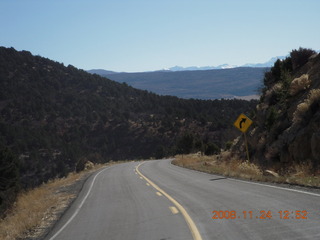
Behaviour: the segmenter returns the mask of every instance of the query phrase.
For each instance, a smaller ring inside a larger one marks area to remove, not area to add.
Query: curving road
[[[277,185],[268,185],[237,180],[190,170],[171,165],[170,160],[157,160],[140,163],[134,162],[114,165],[99,172],[91,177],[86,183],[77,199],[46,238],[48,240],[87,239],[136,240],[213,239],[257,239],[320,239],[320,194],[319,190],[292,189],[284,188]]]

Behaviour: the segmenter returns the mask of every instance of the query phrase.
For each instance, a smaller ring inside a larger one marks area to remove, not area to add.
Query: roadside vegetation
[[[250,154],[252,161],[265,169],[274,168],[276,172],[283,176],[289,173],[295,174],[292,169],[299,168],[307,169],[311,175],[319,175],[320,171],[320,124],[320,54],[311,49],[300,48],[291,51],[287,58],[283,60],[277,60],[269,72],[266,72],[263,81],[263,87],[261,91],[261,97],[253,118],[254,123],[247,135]],[[232,148],[232,153],[238,153],[243,160],[242,150],[243,146],[243,141],[239,141]]]
[[[201,171],[257,181],[266,181],[300,185],[312,187],[320,187],[320,70],[320,54],[310,49],[299,48],[298,50],[293,50],[285,60],[277,60],[272,68],[264,76],[260,102],[250,117],[254,121],[247,134],[248,146],[250,158],[250,163],[247,159],[244,137],[238,133],[239,137],[225,145],[228,151],[220,153],[216,152],[205,154],[213,156],[202,156],[205,152],[200,150],[200,154],[192,155],[178,155],[173,164]]]
[[[0,136],[0,239],[23,238],[30,229],[41,229],[42,223],[56,215],[49,215],[53,212],[60,212],[59,203],[66,206],[76,195],[72,190],[77,182],[81,181],[89,172],[79,173],[86,168],[87,158],[94,163],[90,165],[123,159],[157,159],[179,154],[173,164],[193,169],[238,178],[320,187],[320,54],[310,49],[293,50],[286,59],[276,61],[270,71],[265,73],[260,101],[222,100],[205,101],[194,99],[180,99],[168,96],[162,96],[132,88],[125,84],[120,84],[99,76],[89,74],[70,65],[66,67],[62,64],[37,56],[25,51],[19,52],[15,50],[0,47]],[[254,122],[247,134],[251,162],[246,161],[243,140],[241,136],[231,143],[239,134],[232,124],[240,113],[246,113]],[[228,152],[219,152],[226,148]]]
[[[67,177],[53,179],[32,190],[22,192],[18,194],[18,196],[11,209],[6,212],[6,217],[0,220],[0,240],[25,239],[40,239],[52,225],[57,221],[64,211],[77,196],[77,194],[86,178],[91,174],[91,173],[107,165],[94,165],[88,161],[83,171],[69,173]]]
[[[0,205],[0,219],[11,206],[19,192],[36,187],[49,180],[59,177],[64,177],[82,165],[84,159],[89,159],[94,163],[105,163],[112,160],[162,158],[189,151],[190,144],[193,149],[203,149],[209,152],[215,151],[215,147],[223,148],[222,144],[235,138],[236,131],[232,126],[233,119],[242,112],[246,112],[255,107],[258,101],[250,101],[230,99],[212,100],[185,99],[169,96],[160,96],[146,91],[135,89],[125,83],[121,84],[97,75],[93,75],[69,65],[69,66],[38,56],[34,56],[28,51],[17,51],[12,48],[0,47]]]
[[[266,182],[281,183],[305,186],[310,187],[320,187],[320,179],[319,175],[310,173],[310,164],[296,164],[287,170],[287,172],[281,175],[272,168],[268,169],[263,169],[257,164],[245,160],[241,160],[235,155],[234,155],[229,151],[225,151],[218,155],[207,156],[199,154],[177,155],[172,163],[175,165],[199,171],[204,172],[247,180],[259,181]]]

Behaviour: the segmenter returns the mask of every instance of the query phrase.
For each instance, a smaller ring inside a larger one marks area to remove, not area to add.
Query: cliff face
[[[279,171],[290,172],[290,168],[295,164],[301,164],[306,166],[312,172],[319,170],[320,162],[320,55],[309,49],[301,49],[291,51],[290,56],[282,61],[278,60],[270,71],[265,74],[264,81],[264,85],[260,102],[256,108],[256,115],[254,118],[254,125],[248,133],[248,139],[251,158],[254,162],[258,163],[263,167],[272,167]],[[241,139],[234,147],[233,150],[244,157],[244,153]]]

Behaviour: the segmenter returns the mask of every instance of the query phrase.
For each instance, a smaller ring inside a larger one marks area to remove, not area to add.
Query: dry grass
[[[276,83],[276,84],[271,87],[271,88],[266,91],[265,96],[266,102],[268,102],[273,98],[276,93],[280,92],[283,88],[283,87],[282,83]]]
[[[224,152],[216,156],[203,156],[195,154],[187,155],[178,155],[173,162],[173,164],[183,167],[204,172],[222,175],[232,177],[250,180],[269,182],[293,184],[312,187],[320,187],[320,181],[319,174],[310,174],[312,168],[311,163],[295,164],[285,174],[281,176],[272,169],[262,171],[260,167],[253,163],[246,161],[240,161],[237,157],[233,156],[228,152]]]
[[[312,165],[311,161],[307,161],[304,163],[294,164],[288,172],[290,172],[284,176],[283,177],[283,181],[287,183],[300,185],[312,187],[320,187],[320,181],[319,174],[317,174],[311,173]]]
[[[303,102],[298,105],[296,110],[293,115],[293,122],[295,123],[300,122],[303,117],[313,103],[320,100],[320,89],[312,89],[309,93],[308,97]]]
[[[58,213],[60,212],[68,206],[76,196],[75,194],[71,194],[67,191],[63,191],[63,188],[66,188],[79,181],[86,175],[102,167],[102,165],[97,165],[92,168],[91,171],[86,171],[78,173],[71,173],[65,178],[53,180],[34,189],[20,194],[11,210],[4,219],[0,220],[0,239],[3,240],[21,239],[36,235],[42,235],[48,224],[52,224],[58,217]]]
[[[304,74],[299,77],[300,78],[295,78],[291,83],[289,90],[289,94],[292,96],[293,96],[300,92],[300,91],[308,89],[311,85],[311,80],[309,78],[308,74]]]
[[[254,164],[247,161],[240,161],[236,158],[232,156],[229,152],[224,152],[219,155],[213,156],[203,156],[195,154],[182,156],[180,155],[176,156],[176,158],[173,162],[173,164],[184,167],[205,172],[224,175],[225,176],[237,177],[247,179],[251,179],[260,180],[263,176],[262,172],[258,166]]]

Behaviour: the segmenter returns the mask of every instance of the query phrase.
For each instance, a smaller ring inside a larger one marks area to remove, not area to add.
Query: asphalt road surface
[[[55,227],[45,239],[50,240],[84,239],[101,240],[173,240],[230,239],[234,240],[245,239],[270,239],[274,240],[281,239],[320,239],[320,194],[318,190],[310,190],[294,188],[286,188],[276,185],[253,183],[194,171],[171,165],[170,160],[155,160],[157,161],[135,162],[114,165],[99,172],[88,179],[79,196]]]

